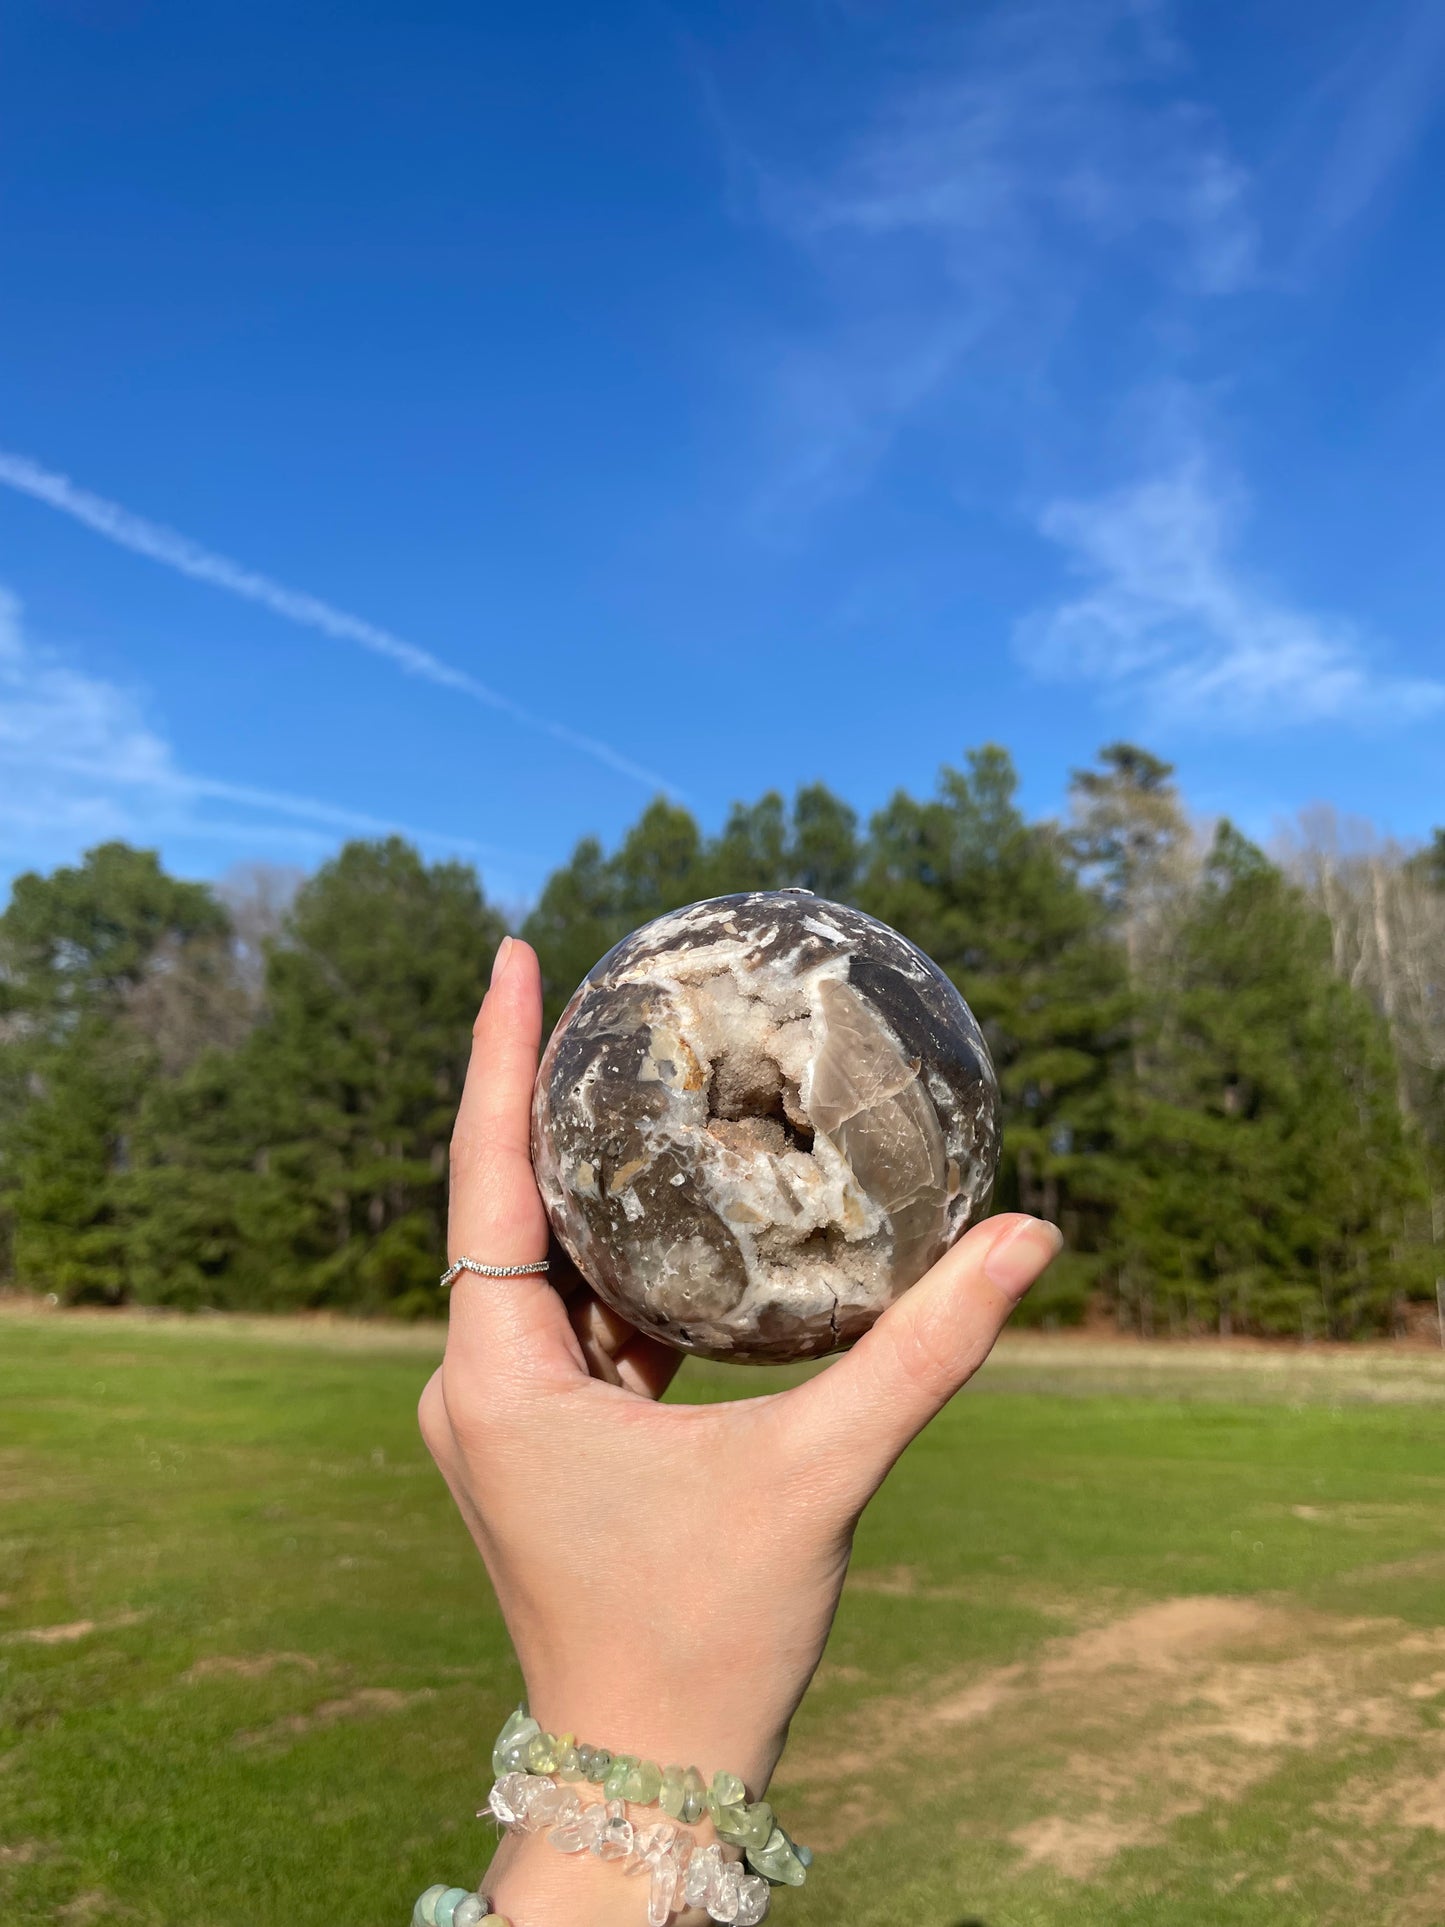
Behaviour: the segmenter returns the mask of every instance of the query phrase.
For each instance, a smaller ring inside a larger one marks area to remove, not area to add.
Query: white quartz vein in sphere
[[[720,1359],[767,1362],[818,1356],[848,1346],[986,1210],[999,1150],[997,1082],[986,1046],[970,1010],[945,974],[901,934],[857,911],[791,889],[714,898],[666,915],[628,936],[594,967],[571,1000],[546,1048],[533,1097],[533,1158],[554,1231],[599,1295],[640,1329],[672,1346]]]

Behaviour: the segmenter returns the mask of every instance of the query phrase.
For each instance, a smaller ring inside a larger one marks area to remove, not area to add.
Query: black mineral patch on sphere
[[[774,1362],[819,1356],[850,1345],[986,1210],[999,1154],[997,1083],[985,1044],[969,1008],[942,970],[893,929],[855,910],[793,890],[717,897],[666,915],[628,936],[594,967],[571,1000],[546,1049],[534,1091],[532,1155],[554,1231],[601,1298],[645,1332],[677,1348],[724,1360]]]

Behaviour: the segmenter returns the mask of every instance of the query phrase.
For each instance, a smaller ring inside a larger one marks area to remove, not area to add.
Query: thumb
[[[901,1296],[847,1354],[830,1367],[783,1396],[794,1441],[833,1473],[840,1464],[849,1468],[844,1481],[861,1509],[903,1450],[984,1362],[1014,1307],[1061,1249],[1062,1236],[1052,1224],[1020,1214],[1004,1214],[977,1225],[918,1282]]]

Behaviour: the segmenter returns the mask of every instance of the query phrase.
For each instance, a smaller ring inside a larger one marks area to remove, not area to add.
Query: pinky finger
[[[625,1389],[649,1400],[659,1400],[676,1374],[682,1362],[681,1356],[669,1347],[643,1335],[638,1335],[629,1342],[615,1359],[615,1368],[620,1382]]]
[[[614,1329],[615,1317],[589,1292],[583,1292],[569,1301],[567,1309],[570,1320],[591,1376],[611,1385],[619,1385],[621,1381],[614,1357],[619,1348],[617,1335]]]

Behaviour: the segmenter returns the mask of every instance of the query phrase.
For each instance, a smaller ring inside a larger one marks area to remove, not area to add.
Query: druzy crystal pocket
[[[664,916],[627,937],[590,972],[564,1012],[543,1057],[533,1099],[533,1156],[554,1231],[599,1295],[642,1330],[677,1348],[721,1359],[766,1362],[819,1356],[850,1345],[986,1208],[999,1152],[997,1080],[974,1016],[946,975],[902,935],[858,911],[791,890],[714,898]]]

